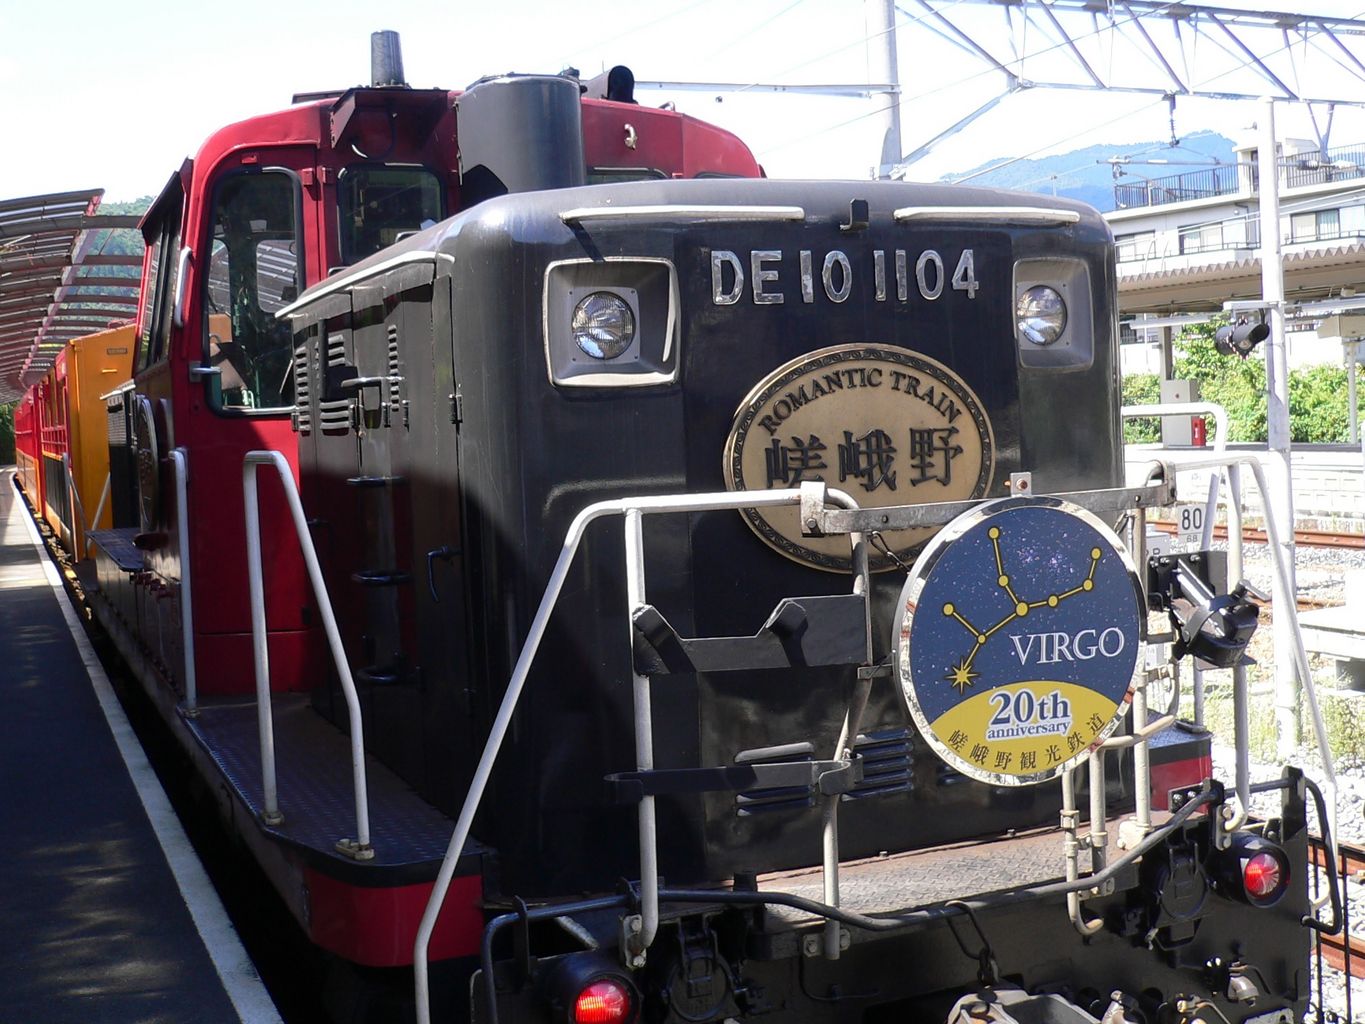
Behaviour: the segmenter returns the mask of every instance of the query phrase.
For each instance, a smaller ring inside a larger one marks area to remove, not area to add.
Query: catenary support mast
[[[1294,566],[1294,510],[1292,489],[1290,420],[1288,402],[1288,370],[1285,331],[1284,290],[1278,184],[1279,166],[1275,128],[1275,99],[1265,97],[1259,119],[1258,178],[1261,247],[1262,291],[1270,333],[1266,347],[1268,445],[1273,485],[1265,514],[1275,522],[1289,576],[1289,593],[1296,593]],[[1286,614],[1275,614],[1273,624],[1277,751],[1282,758],[1292,755],[1298,745],[1300,727],[1292,632]]]

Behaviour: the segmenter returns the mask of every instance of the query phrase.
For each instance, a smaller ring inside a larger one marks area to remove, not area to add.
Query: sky
[[[68,0],[57,7],[6,0],[0,6],[0,128],[7,156],[0,164],[0,199],[100,187],[112,201],[154,194],[209,133],[226,124],[285,106],[293,93],[343,88],[369,79],[369,33],[382,28],[400,31],[407,79],[413,86],[463,88],[481,76],[510,71],[552,73],[573,65],[587,77],[622,62],[641,80],[798,84],[869,82],[876,63],[873,9],[863,0],[504,0],[494,3],[331,0],[324,6],[275,0],[235,0],[226,7],[138,0],[123,5]],[[727,128],[745,139],[771,176],[867,178],[878,160],[882,129],[875,99],[801,96],[752,88],[742,91],[637,91],[641,103],[675,102],[678,109]],[[927,181],[1001,157],[1040,155],[1096,144],[1168,137],[1170,112],[1160,97],[1035,89],[1014,94],[913,166],[910,177]],[[1004,76],[928,31],[925,8],[911,0],[897,5],[902,130],[907,152],[1004,91]],[[1176,136],[1211,127],[1237,138],[1257,119],[1257,104],[1181,98],[1176,109]],[[1043,49],[1040,31],[1010,34],[998,7],[953,0],[946,9],[956,18],[975,19],[982,37]],[[1097,32],[1091,62],[1103,60],[1114,77],[1152,82],[1153,63]],[[1183,72],[1213,88],[1245,85],[1215,44],[1202,40]],[[1292,43],[1268,38],[1262,56],[1283,77],[1333,68],[1323,53],[1291,68]],[[1025,78],[1081,77],[1055,46],[1019,68]],[[1365,142],[1365,114],[1339,107],[1332,133],[1333,144]],[[1281,134],[1313,137],[1303,106],[1283,104],[1276,115]],[[1365,19],[1365,0],[1309,0],[1313,13]],[[1322,91],[1357,96],[1365,103],[1365,85],[1358,79],[1321,83]],[[1295,79],[1305,93],[1317,86]]]

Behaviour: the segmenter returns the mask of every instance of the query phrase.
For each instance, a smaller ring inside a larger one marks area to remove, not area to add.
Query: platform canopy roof
[[[48,369],[68,341],[136,318],[143,246],[136,216],[100,216],[96,212],[104,190],[89,190],[0,201],[0,404],[14,401]]]

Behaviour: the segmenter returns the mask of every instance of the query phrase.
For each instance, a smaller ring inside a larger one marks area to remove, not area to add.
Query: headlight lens
[[[634,340],[636,331],[635,317],[628,303],[619,296],[610,292],[599,291],[589,294],[576,305],[572,319],[572,332],[578,348],[593,359],[608,360],[616,358],[628,349]]]
[[[1062,334],[1067,324],[1067,310],[1064,300],[1057,291],[1047,286],[1039,285],[1029,288],[1020,295],[1016,308],[1017,327],[1021,336],[1036,345],[1044,346],[1054,343]]]

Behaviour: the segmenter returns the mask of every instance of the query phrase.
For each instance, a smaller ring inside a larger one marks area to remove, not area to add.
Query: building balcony
[[[1253,161],[1245,164],[1220,164],[1174,175],[1132,183],[1116,183],[1114,187],[1116,209],[1139,209],[1240,194],[1253,197],[1258,189],[1259,166]],[[1358,144],[1284,156],[1278,159],[1280,189],[1295,189],[1334,184],[1365,178],[1365,145]]]
[[[1132,184],[1114,184],[1115,205],[1119,209],[1151,207],[1239,193],[1239,166],[1235,164],[1221,164],[1198,170]]]

